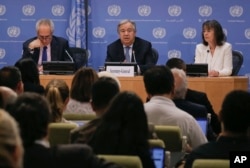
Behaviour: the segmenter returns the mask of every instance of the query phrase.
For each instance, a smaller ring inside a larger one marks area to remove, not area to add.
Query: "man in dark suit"
[[[25,149],[24,160],[24,166],[22,167],[29,168],[67,168],[78,168],[82,167],[95,168],[99,167],[102,168],[112,168],[119,167],[114,164],[108,163],[103,160],[96,157],[89,146],[81,144],[74,144],[62,145],[50,147],[48,140],[48,126],[50,122],[51,115],[51,111],[49,105],[45,97],[36,93],[26,92],[19,96],[9,111],[11,115],[15,118],[19,125],[24,148]]]
[[[203,105],[207,108],[207,112],[211,114],[211,126],[213,130],[216,134],[219,134],[221,130],[220,121],[219,123],[218,118],[214,111],[210,102],[206,94],[206,93],[194,90],[188,88],[187,91],[185,98],[186,100],[199,104]],[[181,69],[186,72],[186,65],[184,61],[182,59],[178,58],[171,58],[166,62],[166,66],[167,66],[172,69],[172,68],[176,68]]]
[[[151,43],[145,40],[138,37],[136,37],[136,23],[130,20],[122,20],[118,25],[117,29],[120,39],[119,39],[108,45],[107,50],[107,56],[105,61],[108,62],[136,62],[139,66],[142,74],[145,70],[154,65],[154,59],[152,53],[152,47]],[[128,51],[128,58],[126,58],[126,54]],[[125,49],[128,48],[128,50]]]
[[[67,40],[61,37],[58,37],[53,35],[54,31],[54,24],[52,20],[48,19],[41,19],[37,21],[36,26],[37,37],[32,37],[34,38],[29,39],[23,43],[23,53],[22,57],[29,57],[33,59],[38,65],[42,65],[42,61],[73,61],[70,55],[69,50],[69,45]],[[46,54],[46,58],[43,58],[43,52],[47,53]],[[42,68],[41,66],[40,69]]]

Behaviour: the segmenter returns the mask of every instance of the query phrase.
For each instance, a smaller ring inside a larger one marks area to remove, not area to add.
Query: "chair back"
[[[242,53],[239,51],[234,50],[232,51],[233,61],[233,68],[231,76],[237,76],[239,71],[240,71],[241,67],[243,63],[244,58],[243,57]]]
[[[140,158],[137,156],[120,155],[98,155],[99,158],[102,158],[110,162],[116,163],[116,164],[121,166],[125,168],[143,168],[142,165]]]
[[[194,161],[192,167],[193,168],[229,168],[230,166],[230,162],[229,160],[217,159],[197,159],[195,160]]]
[[[149,139],[148,141],[150,148],[158,147],[166,149],[165,148],[165,144],[163,140],[161,139]]]
[[[96,114],[87,114],[73,113],[63,113],[63,117],[67,120],[72,120],[72,121],[76,120],[80,121],[78,120],[82,120],[86,121],[91,120],[96,118]]]
[[[88,54],[87,50],[82,48],[76,47],[70,47],[69,49],[75,62],[76,69],[78,69],[84,66],[87,66],[88,60]]]
[[[154,48],[152,48],[152,52],[154,60],[154,64],[157,64],[159,56],[159,55],[158,51]]]
[[[180,152],[182,149],[182,137],[180,128],[177,126],[158,125],[155,125],[155,130],[159,139],[162,139],[165,145],[165,149],[166,151],[175,152]]]
[[[49,141],[51,146],[54,146],[60,144],[69,144],[70,142],[70,131],[75,128],[77,127],[77,125],[68,123],[50,123],[48,129],[48,135]]]

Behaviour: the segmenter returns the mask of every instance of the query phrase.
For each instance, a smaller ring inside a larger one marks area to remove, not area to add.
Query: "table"
[[[229,77],[188,77],[187,79],[188,83],[188,87],[191,89],[198,90],[207,93],[207,95],[212,105],[215,112],[218,113],[220,109],[222,101],[227,93],[235,89],[248,90],[248,78],[244,76],[231,76]],[[136,76],[134,77],[118,77],[121,83],[121,90],[124,90],[133,91],[139,95],[145,103],[147,95],[145,89],[142,76]],[[70,88],[73,75],[40,75],[40,81],[43,86],[47,86],[45,85],[52,79],[63,79],[68,85]]]

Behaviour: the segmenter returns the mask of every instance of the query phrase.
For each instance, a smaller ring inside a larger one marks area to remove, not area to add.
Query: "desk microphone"
[[[140,74],[140,68],[138,64],[137,63],[135,55],[135,51],[133,49],[132,53],[133,59],[134,57],[134,62],[136,63],[137,69],[137,74]]]
[[[133,59],[134,57],[134,62],[137,63],[135,56],[135,51],[133,49],[132,53]]]
[[[71,62],[75,62],[74,61],[72,57],[66,49],[64,50],[68,57],[70,58]]]
[[[210,51],[208,49],[207,52],[205,63],[207,63],[207,58]]]

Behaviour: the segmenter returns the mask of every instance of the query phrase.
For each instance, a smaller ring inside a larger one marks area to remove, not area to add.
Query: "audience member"
[[[221,25],[218,21],[214,20],[206,20],[202,25],[202,44],[198,44],[196,47],[195,54],[195,63],[208,63],[208,72],[209,76],[217,77],[218,76],[230,76],[232,72],[233,63],[232,62],[232,48],[231,44],[227,43],[226,40],[226,36],[223,31],[223,29]]]
[[[87,67],[83,67],[79,69],[78,69],[73,78],[70,91],[70,99],[66,107],[65,112],[66,113],[73,113],[90,114],[94,114],[94,112],[92,108],[90,103],[91,95],[91,88],[94,82],[97,81],[98,77],[97,72],[92,68]]]
[[[92,94],[91,105],[97,116],[97,118],[93,120],[90,121],[81,127],[75,129],[71,131],[71,142],[76,143],[88,143],[89,141],[92,137],[96,129],[100,123],[101,122],[101,118],[105,112],[108,105],[112,98],[119,92],[119,88],[118,84],[113,78],[107,77],[100,77],[93,85],[93,86],[91,90]]]
[[[119,87],[120,88],[121,88],[121,84],[117,76],[110,72],[106,71],[100,71],[99,73],[98,71],[98,76],[99,78],[104,77],[109,77],[115,80]]]
[[[7,87],[3,86],[0,86],[0,108],[7,110],[15,100],[17,97],[16,91],[15,93],[12,89],[11,89]]]
[[[51,110],[48,101],[42,96],[36,93],[26,92],[18,97],[12,109],[11,113],[17,121],[20,127],[22,140],[25,148],[24,161],[24,168],[43,168],[47,167],[60,168],[69,168],[91,167],[95,168],[100,167],[104,168],[113,167],[119,167],[113,164],[108,163],[101,159],[98,159],[93,153],[90,147],[86,145],[80,144],[61,145],[57,146],[49,147],[48,137],[48,125],[50,121],[50,116]]]
[[[45,95],[50,105],[52,112],[51,121],[54,122],[58,122],[67,123],[76,124],[76,123],[66,120],[63,116],[63,112],[69,100],[69,88],[65,81],[60,79],[52,79],[46,86],[45,91]]]
[[[211,142],[204,144],[197,148],[192,151],[188,156],[185,165],[186,168],[191,168],[194,160],[197,159],[229,159],[230,153],[232,151],[250,151],[250,141],[248,135],[247,137],[247,132],[249,128],[250,120],[250,93],[245,91],[235,90],[227,94],[222,104],[221,110],[219,114],[219,118],[222,125],[222,131],[219,136],[216,142]]]
[[[7,165],[10,167],[12,164],[12,168],[22,168],[23,166],[23,157],[24,149],[23,151],[22,141],[19,132],[18,126],[16,122],[7,112],[0,108],[0,153],[6,156],[0,156],[0,166],[1,166],[5,165],[6,167],[1,167],[3,168],[7,168]]]
[[[151,43],[145,40],[138,37],[136,37],[136,23],[133,21],[129,20],[125,19],[127,20],[123,20],[118,24],[117,29],[117,31],[119,35],[119,39],[115,41],[107,46],[107,51],[106,62],[135,62],[139,65],[141,73],[142,73],[151,66],[154,65],[154,59],[152,53],[152,47]]]
[[[97,154],[130,155],[136,155],[140,157],[142,163],[144,168],[151,168],[155,166],[151,158],[149,145],[148,142],[148,124],[142,101],[135,93],[125,91],[117,94],[112,100],[107,110],[103,115],[102,120],[100,124],[97,128],[92,138],[89,143],[93,150]]]
[[[218,122],[218,118],[214,111],[212,106],[208,98],[206,93],[200,91],[194,90],[188,88],[186,94],[185,99],[192,102],[203,105],[207,108],[207,112],[211,114],[211,123],[210,123],[214,132],[217,134],[220,133],[221,130],[219,120]],[[170,69],[175,68],[181,69],[185,71],[186,73],[186,65],[184,61],[182,59],[178,58],[170,58],[166,63],[166,67],[167,65]]]
[[[36,30],[37,36],[30,39],[29,39],[23,43],[23,53],[22,57],[24,58],[28,57],[33,59],[38,66],[39,70],[39,72],[42,71],[42,66],[41,66],[43,61],[72,61],[67,52],[71,52],[69,50],[69,45],[67,40],[61,37],[60,37],[53,35],[54,31],[54,24],[52,20],[50,19],[42,18],[36,22]]]
[[[24,91],[35,92],[43,95],[45,91],[44,92],[44,87],[41,85],[40,84],[39,74],[36,63],[30,58],[21,58],[23,59],[19,59],[15,64],[15,66],[19,68],[20,71],[22,76],[22,80],[24,85]]]
[[[198,146],[207,142],[207,140],[200,127],[196,121],[191,115],[184,111],[176,107],[172,100],[174,92],[174,78],[172,73],[167,66],[157,66],[153,67],[145,72],[143,80],[145,85],[146,91],[150,100],[146,103],[144,105],[145,110],[149,121],[150,122],[156,125],[172,125],[179,126],[181,130],[183,136],[187,136],[188,144],[193,148]]]
[[[13,66],[6,66],[1,69],[0,70],[0,86],[5,86],[10,88],[16,92],[18,94],[19,94],[23,93],[24,87],[23,89],[23,85],[21,73],[19,69],[17,67]]]

